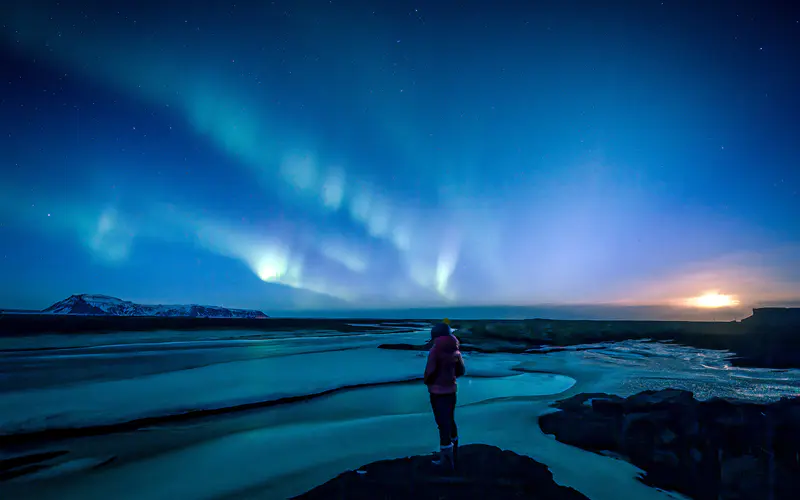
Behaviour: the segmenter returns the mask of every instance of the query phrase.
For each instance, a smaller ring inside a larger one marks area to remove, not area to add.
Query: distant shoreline
[[[465,349],[487,352],[535,352],[543,346],[561,347],[627,340],[645,340],[670,341],[699,348],[729,350],[737,356],[732,362],[739,366],[758,366],[776,368],[800,367],[800,337],[797,333],[800,320],[800,309],[778,308],[754,309],[753,316],[737,322],[650,321],[634,320],[558,320],[540,319],[518,320],[452,320]],[[173,316],[121,316],[0,313],[0,338],[44,334],[80,334],[169,330],[176,331],[239,330],[259,332],[281,331],[285,332],[332,331],[343,333],[385,333],[388,329],[398,334],[423,330],[441,319],[420,318],[403,320],[371,318],[336,319],[328,318],[220,318]],[[383,348],[420,350],[426,346],[387,345]]]
[[[169,317],[149,316],[82,315],[14,312],[8,315],[0,311],[0,336],[17,336],[48,333],[63,334],[101,333],[129,331],[182,330],[188,331],[197,330],[234,329],[260,331],[298,330],[309,329],[333,330],[343,332],[364,332],[383,329],[379,324],[401,326],[419,323],[429,323],[429,320],[389,320],[367,319],[283,318],[265,318],[261,319],[243,318],[213,318],[174,316]]]
[[[33,311],[0,310],[0,336],[14,336],[49,333],[68,334],[171,330],[185,331],[238,329],[242,330],[267,331],[318,329],[357,333],[383,329],[387,326],[401,327],[408,326],[409,330],[418,330],[441,320],[441,318],[390,319],[384,318],[319,318],[297,317],[235,318],[172,316],[132,316],[76,314],[56,314]],[[736,323],[727,322],[647,320],[561,320],[535,319],[523,320],[486,319],[476,320],[454,321],[454,327],[458,323],[476,324],[516,324],[533,321],[537,322],[544,321],[559,324],[614,324],[632,327],[639,325],[680,326],[684,328],[694,325],[704,330],[736,328]]]

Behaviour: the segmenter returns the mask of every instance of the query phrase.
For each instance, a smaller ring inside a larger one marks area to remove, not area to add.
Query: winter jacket
[[[451,394],[457,392],[456,379],[465,373],[465,367],[462,356],[459,350],[459,343],[455,336],[449,334],[433,338],[433,346],[429,352],[424,373],[424,381],[431,394]]]

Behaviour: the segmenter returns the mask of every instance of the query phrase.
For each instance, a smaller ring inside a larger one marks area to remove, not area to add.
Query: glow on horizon
[[[686,305],[691,307],[704,308],[717,308],[734,307],[740,304],[740,302],[736,296],[724,294],[715,291],[711,291],[699,296],[690,298],[686,300]]]

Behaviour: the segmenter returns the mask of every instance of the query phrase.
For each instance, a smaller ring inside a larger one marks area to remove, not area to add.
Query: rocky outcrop
[[[534,499],[585,499],[586,497],[573,489],[555,484],[550,469],[530,458],[489,445],[463,445],[459,451],[459,461],[457,471],[451,474],[443,474],[431,464],[432,456],[420,456],[376,462],[365,466],[358,470],[344,473],[296,498],[306,500],[325,499],[372,500],[377,499],[452,500],[525,498]]]
[[[539,423],[543,432],[554,435],[558,441],[595,452],[610,452],[623,457],[647,473],[641,480],[649,485],[682,493],[696,499],[783,499],[796,498],[796,492],[800,490],[800,397],[765,405],[716,399],[700,402],[690,392],[668,389],[660,391],[646,391],[626,398],[605,394],[580,394],[554,404],[560,411],[540,416]]]
[[[753,309],[753,315],[742,320],[742,323],[749,327],[766,327],[789,328],[800,329],[800,308],[774,307],[768,307]]]

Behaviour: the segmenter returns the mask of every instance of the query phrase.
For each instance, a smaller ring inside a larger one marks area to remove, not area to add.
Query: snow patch
[[[180,317],[225,318],[243,318],[258,319],[267,318],[267,315],[260,311],[255,310],[233,309],[217,306],[189,305],[144,305],[104,295],[81,294],[74,295],[47,308],[43,312],[53,314],[84,315],[135,316]]]

